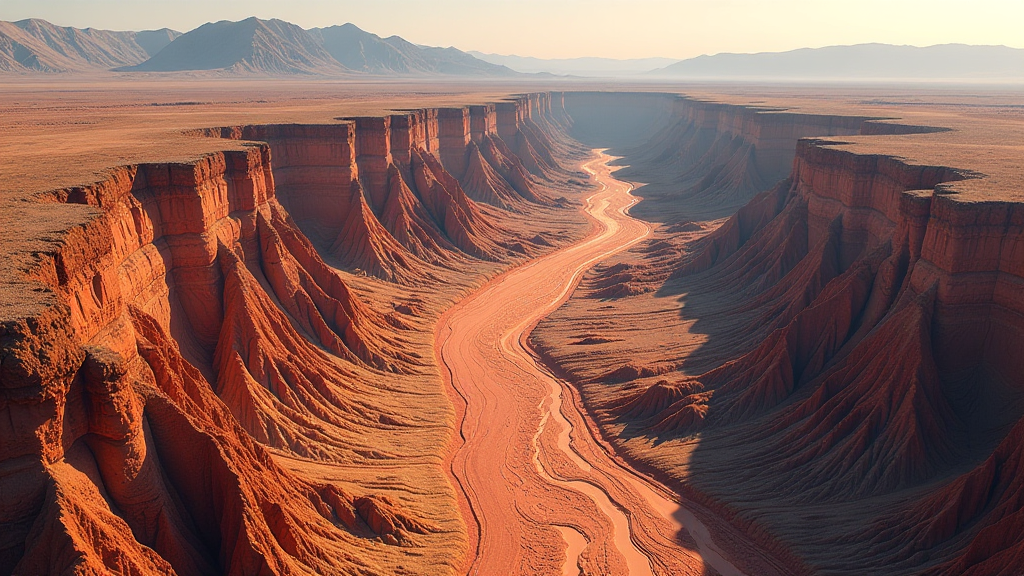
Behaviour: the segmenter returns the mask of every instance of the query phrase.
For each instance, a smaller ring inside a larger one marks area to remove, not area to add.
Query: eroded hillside
[[[574,168],[586,152],[569,137],[560,95],[544,93],[473,107],[432,108],[325,124],[265,124],[191,130],[192,138],[223,137],[226,149],[181,162],[124,165],[94,184],[50,190],[23,201],[22,209],[38,215],[76,205],[90,207],[75,225],[54,231],[47,250],[11,255],[17,282],[5,283],[2,376],[4,417],[0,573],[62,573],[453,573],[466,553],[466,531],[442,465],[450,433],[451,406],[435,369],[430,337],[433,318],[463,290],[507,265],[552,249],[584,232],[583,221],[567,203],[582,188]]]
[[[636,214],[664,223],[649,242],[589,276],[571,301],[539,326],[537,345],[581,387],[582,399],[606,436],[635,464],[733,519],[803,573],[1012,574],[1024,567],[1019,473],[1024,390],[1018,351],[1024,343],[1024,215],[1019,171],[1021,118],[994,107],[969,113],[950,105],[924,110],[855,106],[819,113],[807,99],[792,102],[804,110],[645,94],[637,99],[659,102],[661,130],[642,143],[580,124],[585,116],[609,115],[634,103],[625,94],[580,94],[566,101],[583,141],[607,143],[625,166],[616,176],[641,182]]]

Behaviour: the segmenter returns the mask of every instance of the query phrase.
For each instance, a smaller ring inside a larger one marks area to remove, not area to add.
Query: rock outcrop
[[[379,427],[381,405],[369,401],[357,408],[342,392],[360,367],[395,369],[411,365],[380,328],[384,321],[355,297],[335,271],[327,267],[276,201],[268,147],[208,155],[193,163],[125,166],[97,185],[54,192],[51,200],[92,205],[100,214],[85,227],[70,231],[63,249],[44,257],[34,275],[59,297],[46,326],[33,319],[4,325],[4,389],[18,394],[4,399],[11,426],[4,434],[4,458],[36,463],[3,475],[4,485],[24,497],[12,508],[6,498],[4,572],[47,573],[64,569],[182,574],[351,570],[366,563],[328,543],[347,534],[360,538],[376,530],[356,518],[357,499],[338,487],[301,480],[275,464],[264,445],[320,460],[348,447],[349,431],[361,421]],[[39,348],[66,347],[59,357]],[[332,445],[332,423],[340,436]]]
[[[343,118],[338,125],[262,125],[227,127],[194,131],[206,136],[267,142],[275,151],[275,174],[279,199],[306,234],[342,267],[394,282],[410,284],[430,274],[425,264],[444,266],[465,256],[497,261],[519,252],[507,240],[511,235],[478,208],[477,201],[518,214],[529,212],[531,206],[551,206],[554,202],[541,190],[562,188],[574,175],[554,158],[580,159],[584,152],[566,133],[570,120],[553,112],[551,101],[562,96],[546,94],[502,103],[456,108],[426,109],[380,117]],[[536,142],[521,155],[512,151],[498,133],[503,132],[513,141]],[[531,174],[525,162],[544,169]],[[532,108],[544,124],[533,122]],[[498,108],[510,111],[502,121]]]

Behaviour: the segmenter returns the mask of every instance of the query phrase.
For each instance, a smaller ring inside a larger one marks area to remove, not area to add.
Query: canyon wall
[[[645,143],[671,120],[673,107],[678,95],[666,93],[648,93],[644,94],[617,92],[570,92],[563,95],[563,105],[566,112],[573,119],[571,133],[573,137],[587,145],[596,148],[610,148],[613,154]]]
[[[430,109],[323,125],[254,125],[202,129],[191,134],[248,141],[190,162],[120,166],[98,183],[43,193],[36,198],[39,211],[70,204],[90,206],[89,219],[63,232],[52,251],[38,253],[24,280],[43,303],[30,313],[2,319],[2,383],[0,573],[383,574],[403,558],[440,574],[455,571],[466,538],[441,465],[413,466],[410,462],[438,462],[448,437],[444,391],[415,345],[409,305],[383,311],[358,295],[335,267],[384,279],[374,298],[399,298],[407,282],[445,291],[441,272],[483,260],[508,263],[550,245],[529,241],[504,227],[501,209],[482,210],[459,182],[482,194],[503,185],[521,212],[550,205],[542,190],[570,189],[562,162],[573,162],[584,150],[564,136],[566,119],[544,112],[538,120],[562,131],[542,132],[530,115],[531,102],[551,101],[546,94],[504,102],[517,111],[513,124],[501,124],[513,142],[532,138],[538,155],[525,162],[499,139],[496,114],[470,138],[469,114]],[[417,496],[345,470],[388,470],[409,465],[401,481],[419,485]],[[477,140],[498,151],[478,162],[486,180],[469,171]],[[530,172],[523,165],[543,166],[549,170]],[[402,550],[419,550],[416,561]]]
[[[883,122],[865,117],[812,116],[679,99],[674,114],[680,120],[644,144],[624,151],[625,177],[641,180],[661,163],[692,168],[689,174],[659,181],[651,205],[670,226],[641,252],[640,262],[618,264],[582,283],[582,296],[598,299],[566,310],[582,326],[608,326],[643,313],[663,320],[645,330],[649,348],[628,341],[632,328],[604,329],[585,366],[579,348],[554,330],[561,315],[539,328],[538,347],[581,383],[583,398],[614,443],[635,463],[736,521],[799,571],[845,574],[1010,574],[1024,566],[1022,479],[1024,394],[1020,354],[1024,340],[1024,204],[992,189],[1000,179],[959,167],[921,164],[888,155],[863,152],[821,137],[827,134],[934,134],[946,128]],[[689,220],[713,216],[759,187],[760,191],[709,235]],[[672,240],[680,230],[691,234],[685,243]]]
[[[488,105],[418,110],[381,117],[343,118],[345,124],[313,126],[286,125],[229,127],[199,131],[202,135],[234,139],[266,141],[279,153],[275,158],[280,200],[311,239],[337,264],[391,281],[406,283],[422,281],[424,263],[443,265],[467,255],[495,261],[530,248],[530,242],[499,226],[479,210],[477,202],[521,213],[531,205],[551,206],[554,202],[541,191],[574,175],[561,164],[583,157],[584,149],[567,141],[568,116],[554,114],[550,109],[551,94],[527,96]],[[535,119],[531,114],[531,97],[535,108],[546,110]]]
[[[355,375],[339,368],[324,349],[354,366],[379,367],[401,363],[378,326],[385,323],[352,295],[342,280],[319,259],[275,199],[267,145],[207,156],[193,163],[121,167],[98,185],[53,192],[51,200],[94,205],[100,214],[83,227],[69,231],[64,249],[44,256],[32,275],[58,296],[46,325],[33,318],[5,327],[5,389],[21,391],[20,399],[4,403],[9,427],[4,436],[6,462],[24,462],[16,473],[4,474],[4,485],[23,497],[11,500],[18,510],[5,509],[5,572],[38,573],[56,570],[201,573],[245,570],[252,565],[276,570],[292,563],[317,571],[336,566],[335,551],[322,544],[320,534],[355,530],[353,497],[340,488],[301,480],[275,465],[263,445],[307,455],[331,449],[315,440],[323,430],[305,418],[329,405],[343,431],[341,391]],[[39,350],[63,348],[59,359]],[[343,448],[348,432],[338,434],[337,449]]]
[[[682,284],[701,282],[742,293],[748,298],[750,351],[729,363],[697,376],[704,398],[679,401],[656,418],[662,430],[718,429],[694,455],[696,468],[759,471],[756,488],[743,481],[732,484],[779,500],[796,499],[821,505],[842,502],[852,517],[857,506],[872,510],[872,526],[833,534],[851,548],[844,562],[871,550],[861,567],[915,572],[927,562],[936,573],[983,574],[1019,568],[1024,544],[1019,532],[1004,527],[1021,518],[1020,478],[1005,475],[1022,457],[1019,440],[1024,392],[1020,357],[1008,351],[1024,347],[1024,222],[1020,202],[978,201],[952,183],[982,176],[950,167],[913,165],[892,157],[849,152],[827,142],[804,140],[798,144],[791,180],[751,207],[758,212],[745,232],[736,216],[711,236],[707,247],[677,273]],[[736,448],[730,456],[707,454],[731,435],[757,429],[763,434],[755,447]],[[981,466],[965,478],[988,474],[988,485],[957,489],[957,475],[974,465]],[[699,418],[678,418],[686,412],[702,414]]]
[[[640,193],[646,200],[634,209],[637,216],[651,221],[670,222],[719,218],[730,215],[754,196],[787,176],[792,164],[797,140],[801,138],[846,135],[932,132],[935,128],[883,123],[872,117],[798,113],[765,107],[731,105],[672,94],[629,94],[597,92],[572,94],[565,107],[576,120],[573,126],[573,136],[595,146],[611,147],[611,154],[624,156],[618,177],[643,183]]]

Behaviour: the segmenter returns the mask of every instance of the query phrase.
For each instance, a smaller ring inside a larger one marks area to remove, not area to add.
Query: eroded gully
[[[501,574],[629,574],[633,575],[742,574],[716,547],[706,527],[659,484],[619,464],[592,435],[574,401],[566,384],[551,374],[528,345],[528,336],[537,323],[567,299],[583,274],[596,263],[646,238],[651,227],[626,213],[637,200],[629,184],[613,179],[607,154],[600,153],[583,167],[595,177],[600,189],[586,200],[584,209],[594,223],[593,233],[581,242],[520,266],[494,279],[447,311],[437,325],[436,349],[457,409],[459,437],[450,457],[450,473],[463,498],[461,503],[470,533],[469,574],[487,576]]]

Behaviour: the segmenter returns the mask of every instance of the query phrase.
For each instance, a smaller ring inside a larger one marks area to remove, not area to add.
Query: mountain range
[[[772,80],[831,79],[957,79],[961,80],[1004,79],[1024,80],[1024,49],[996,46],[949,44],[921,47],[872,43],[855,45],[797,49],[792,51],[749,54],[726,53],[702,56],[682,61],[648,73],[653,76],[693,79],[768,79]]]
[[[787,81],[796,80],[946,79],[951,80],[1024,81],[1024,49],[996,46],[949,44],[922,47],[870,44],[799,49],[785,52],[704,55],[680,61],[665,58],[621,59],[598,58],[545,59],[491,54],[417,45],[397,36],[383,38],[350,24],[308,29],[277,19],[251,19],[207,23],[185,34],[169,29],[138,31],[113,31],[56,26],[39,18],[0,23],[0,73],[56,73],[105,71],[138,72],[214,71],[228,74],[338,76],[360,74],[402,76],[512,77],[522,74],[547,74],[584,77],[638,77],[686,80],[714,79]]]
[[[448,75],[492,77],[513,76],[518,74],[506,67],[485,62],[457,49],[419,46],[396,36],[382,38],[350,24],[307,30],[282,20],[250,18],[237,22],[223,21],[206,24],[184,34],[167,29],[138,32],[120,32],[57,26],[37,19],[0,23],[0,72],[80,72],[110,70],[134,72],[221,71],[234,74],[335,76],[357,73],[400,75]]]
[[[454,75],[472,75],[505,76],[516,75],[515,71],[499,63],[491,63],[452,47],[445,48],[422,46],[411,43],[398,36],[391,36],[386,38],[364,31],[350,23],[339,26],[312,29],[308,32],[315,37],[336,60],[350,70],[379,74],[394,73],[430,73]]]
[[[167,29],[132,32],[121,32],[56,26],[46,21],[37,19],[29,19],[16,22],[0,22],[0,72],[70,72],[105,69],[142,63],[173,42],[181,33]]]

